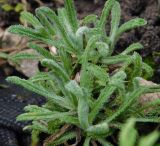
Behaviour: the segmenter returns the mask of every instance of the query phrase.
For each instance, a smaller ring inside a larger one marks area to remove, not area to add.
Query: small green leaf
[[[37,130],[45,133],[50,134],[48,130],[48,127],[42,123],[38,121],[34,121],[33,120],[32,125],[30,125],[26,126],[23,130],[27,130],[28,129],[34,131],[32,130]]]
[[[142,69],[145,71],[144,78],[148,78],[152,77],[154,72],[152,68],[152,67],[147,64],[143,62],[142,65]]]
[[[54,71],[56,74],[57,72],[57,74],[62,76],[65,81],[68,81],[69,80],[69,76],[68,75],[64,69],[60,64],[53,60],[49,59],[43,59],[42,61],[42,65],[55,70]]]
[[[21,18],[27,21],[27,23],[31,24],[34,28],[41,27],[42,26],[38,19],[34,16],[32,16],[34,15],[29,12],[24,11],[22,12],[21,13]]]
[[[132,59],[131,58],[129,55],[115,55],[117,56],[106,57],[102,58],[101,61],[103,63],[108,65],[113,64],[122,63],[127,62]]]
[[[18,121],[22,121],[37,120],[42,120],[40,119],[47,120],[51,120],[60,119],[62,117],[69,116],[67,115],[72,115],[72,114],[68,112],[63,112],[65,113],[61,112],[28,112],[30,113],[25,113],[18,116],[17,119]]]
[[[30,60],[40,59],[40,57],[39,56],[35,54],[23,53],[18,53],[14,55],[10,55],[9,58],[10,60],[14,61],[27,59]]]
[[[115,90],[117,88],[108,86],[104,88],[101,92],[98,98],[95,102],[93,106],[93,108],[90,113],[89,116],[89,123],[92,123],[96,117],[97,115],[104,105],[104,103],[106,103],[107,102],[109,98]]]
[[[124,71],[120,71],[116,73],[110,78],[109,85],[117,87],[121,89],[123,88],[124,84],[124,80],[125,80],[127,76],[125,72]]]
[[[82,20],[82,22],[85,26],[86,25],[91,23],[96,24],[96,23],[98,16],[94,14],[91,14],[87,16]]]
[[[15,6],[14,10],[17,12],[23,11],[24,9],[24,5],[21,3],[19,3]]]
[[[111,10],[115,2],[115,0],[107,0],[107,2],[106,2],[104,7],[102,11],[102,13],[100,19],[99,26],[98,27],[102,30],[100,31],[104,31],[106,23],[107,23],[107,20],[109,16]]]
[[[109,54],[109,45],[103,42],[96,42],[96,46],[98,50],[98,51],[102,57],[107,57]]]
[[[75,132],[66,132],[66,133],[55,140],[56,141],[50,142],[52,143],[47,146],[58,146],[68,141],[69,140],[75,139],[77,135]]]
[[[105,86],[107,81],[109,80],[109,76],[105,69],[101,68],[101,67],[90,63],[90,65],[89,63],[87,69],[90,73],[90,74],[94,75],[97,79],[99,79],[100,84],[104,86]]]
[[[93,50],[94,46],[95,47],[94,45],[96,42],[100,37],[99,35],[95,36],[92,36],[89,40],[86,47],[84,52],[81,58],[83,60],[81,61],[82,67],[81,71],[80,84],[81,86],[89,90],[90,86],[90,84],[92,84],[91,80],[89,79],[92,77],[89,77],[89,72],[88,74],[87,70],[89,55],[90,51]]]
[[[85,129],[89,127],[88,116],[89,111],[89,107],[86,99],[84,95],[83,97],[79,98],[78,103],[78,117],[80,125],[83,129]]]
[[[46,17],[50,20],[51,23],[53,23],[56,29],[60,35],[61,39],[62,37],[64,41],[68,47],[72,49],[75,54],[77,54],[77,53],[74,47],[75,47],[74,44],[71,39],[67,33],[65,29],[62,25],[58,17],[55,12],[50,9],[51,8],[46,7],[43,7],[39,8],[39,11],[43,11],[41,12],[44,13]]]
[[[7,59],[9,58],[9,55],[6,53],[0,52],[0,58]]]
[[[77,99],[82,98],[84,95],[82,90],[79,85],[78,85],[76,81],[72,80],[70,82],[65,85],[65,88],[77,97]]]
[[[131,19],[131,20],[123,24],[119,29],[116,36],[116,40],[118,40],[121,35],[125,32],[138,27],[143,26],[147,24],[147,21],[141,18],[134,18],[136,19]]]
[[[140,77],[142,74],[142,58],[138,53],[134,52],[133,58],[134,68],[132,74],[132,78],[136,77]]]
[[[153,132],[147,136],[141,138],[138,146],[154,146],[154,145],[160,136],[159,132],[155,131],[156,132]]]
[[[55,31],[53,23],[52,25],[50,21],[49,23],[49,21],[45,15],[41,10],[42,9],[38,8],[36,10],[36,15],[39,19],[41,23],[41,25],[42,25],[47,29],[48,33],[50,33],[52,36],[55,35]]]
[[[160,123],[160,118],[156,116],[154,117],[152,116],[151,118],[147,117],[149,118],[143,117],[145,118],[138,118],[134,119],[136,120],[136,122],[149,123]]]
[[[55,57],[48,51],[46,49],[39,46],[35,44],[31,43],[30,42],[28,46],[33,49],[35,50],[41,55],[45,58],[51,59],[55,60]]]
[[[110,122],[114,120],[118,117],[123,114],[126,114],[124,113],[128,110],[126,109],[129,108],[135,101],[136,103],[137,98],[139,97],[146,92],[146,88],[142,87],[138,87],[140,88],[137,88],[128,95],[125,95],[130,98],[128,99],[126,99],[122,105],[121,103],[121,105],[117,111],[112,114],[114,115],[111,115],[108,119],[107,117],[106,121]]]
[[[84,146],[90,146],[90,142],[91,138],[89,137],[87,137],[84,142],[83,145]]]
[[[129,119],[125,125],[123,127],[120,133],[119,140],[119,142],[120,146],[135,146],[136,141],[137,133],[136,129],[134,127],[135,123],[134,119]]]
[[[87,131],[88,135],[93,135],[91,136],[98,135],[104,135],[109,132],[109,128],[108,123],[104,122],[105,123],[102,123],[88,127],[86,131]]]
[[[134,43],[132,44],[121,53],[121,54],[126,55],[136,50],[143,49],[143,45],[139,43]]]
[[[36,30],[35,30],[31,28],[27,28],[21,25],[13,25],[9,27],[8,30],[9,32],[23,36],[30,38],[30,39],[39,40],[48,44],[56,46],[56,42],[51,38],[50,37],[47,33],[43,27],[41,27]]]
[[[66,105],[68,104],[65,99],[59,96],[58,96],[52,92],[53,93],[50,93],[43,88],[37,85],[32,83],[32,82],[22,79],[12,76],[14,77],[9,77],[6,79],[7,81],[15,84],[20,85],[27,89],[36,93],[45,97],[50,101],[55,103],[60,106],[67,108],[71,109],[69,108],[71,108],[70,105]]]
[[[65,0],[65,8],[67,12],[68,18],[70,22],[71,27],[72,25],[73,32],[76,32],[79,26],[78,21],[76,14],[75,8],[73,2],[73,0]]]
[[[112,15],[111,25],[110,38],[111,46],[110,50],[110,54],[112,54],[114,50],[115,42],[116,35],[118,30],[119,24],[120,22],[121,10],[119,2],[116,1],[113,6],[112,9],[111,15]]]
[[[14,7],[8,4],[3,4],[2,7],[2,9],[6,11],[10,11],[14,10]]]
[[[100,144],[102,144],[102,146],[114,146],[112,144],[104,139],[100,138],[97,139]]]
[[[59,9],[58,10],[58,16],[61,23],[62,26],[63,24],[63,26],[67,32],[70,36],[75,34],[73,34],[74,32],[73,28],[72,30],[72,25],[71,25],[69,20],[68,17],[67,12],[65,8],[61,8]]]
[[[71,74],[73,69],[72,68],[72,62],[71,58],[72,60],[71,56],[64,47],[60,47],[59,50],[59,55],[62,61],[64,67],[66,71],[70,76]]]
[[[78,41],[77,43],[78,43],[81,49],[85,49],[83,48],[84,46],[83,38],[85,34],[89,31],[89,28],[85,26],[81,26],[83,27],[79,27],[76,33],[76,37]]]

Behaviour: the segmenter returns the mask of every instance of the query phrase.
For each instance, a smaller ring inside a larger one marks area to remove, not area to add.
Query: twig
[[[64,4],[64,0],[54,0],[55,2],[61,5],[63,5]]]
[[[6,64],[7,61],[5,60],[0,60],[0,66],[4,64]]]
[[[44,141],[43,146],[46,146],[58,138],[62,135],[69,129],[70,125],[67,124],[63,126],[58,132],[54,134],[49,137]]]
[[[17,50],[17,48],[8,48],[2,49],[4,48],[1,49],[0,47],[0,52],[11,52]]]
[[[77,146],[81,140],[81,131],[78,127],[76,133],[76,142],[70,146]]]
[[[35,0],[40,6],[44,6],[45,4],[40,0]]]
[[[28,9],[28,4],[26,0],[21,0],[21,1],[24,5],[24,10],[27,11]]]

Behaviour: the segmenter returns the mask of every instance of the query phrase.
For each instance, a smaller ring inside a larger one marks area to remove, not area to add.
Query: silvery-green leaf
[[[100,123],[96,125],[90,126],[89,126],[86,130],[89,136],[90,135],[94,135],[92,136],[97,135],[103,135],[109,132],[109,128],[108,123],[104,122],[105,123]]]

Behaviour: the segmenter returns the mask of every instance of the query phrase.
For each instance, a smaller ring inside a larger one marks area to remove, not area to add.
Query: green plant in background
[[[139,142],[137,139],[138,135],[138,133],[134,127],[135,123],[135,120],[133,119],[129,119],[128,121],[127,119],[127,123],[122,127],[121,133],[120,131],[119,141],[119,145],[122,146],[136,146],[134,145],[141,146],[155,146],[156,143],[160,136],[159,132],[155,131],[152,133],[146,136],[142,137],[139,138]]]
[[[10,11],[14,11],[19,13],[20,12],[24,10],[24,5],[21,3],[17,3],[15,6],[11,5],[6,1],[8,0],[0,0],[1,8],[5,11],[9,12]]]
[[[153,122],[160,123],[159,112],[159,108],[160,100],[155,100],[147,104],[142,108],[139,102],[140,96],[149,93],[160,92],[160,85],[151,85],[145,86],[140,84],[141,77],[150,77],[153,72],[151,67],[142,61],[141,55],[134,51],[144,47],[139,43],[135,43],[131,45],[122,52],[118,54],[113,54],[118,40],[123,33],[137,27],[146,25],[147,22],[144,19],[138,18],[133,19],[125,23],[120,26],[120,19],[121,11],[119,2],[112,0],[107,1],[100,17],[92,14],[79,21],[77,18],[75,9],[73,4],[73,0],[65,0],[65,7],[60,9],[56,12],[46,7],[41,7],[36,10],[36,17],[28,12],[22,12],[21,16],[26,20],[30,27],[25,27],[21,25],[13,25],[8,30],[13,33],[28,37],[30,40],[29,47],[35,50],[39,53],[39,58],[43,66],[48,68],[49,72],[40,72],[35,76],[27,80],[16,77],[8,77],[7,81],[20,85],[27,89],[47,98],[46,103],[41,107],[34,105],[25,106],[26,113],[18,116],[17,120],[33,120],[32,125],[25,127],[32,130],[33,146],[38,140],[38,135],[42,132],[52,135],[44,141],[44,145],[59,145],[70,140],[76,140],[76,144],[81,141],[82,145],[88,146],[92,143],[100,143],[104,146],[113,145],[106,139],[114,134],[116,130],[121,129],[123,123],[129,118],[133,116],[136,122]],[[33,41],[39,41],[48,45],[57,48],[56,53],[51,53],[38,45],[33,43]],[[105,27],[111,11],[111,26],[110,33],[107,35]],[[32,58],[27,54],[16,54],[13,59],[28,58]],[[148,108],[152,108],[152,110],[147,110]]]

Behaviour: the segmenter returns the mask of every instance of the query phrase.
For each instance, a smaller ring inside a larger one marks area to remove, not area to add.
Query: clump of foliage
[[[121,10],[119,2],[115,0],[108,0],[105,4],[104,8],[100,17],[92,14],[79,21],[77,18],[75,9],[73,4],[73,0],[65,0],[65,7],[60,9],[56,12],[46,7],[41,7],[36,10],[36,17],[28,12],[23,12],[22,16],[30,25],[30,27],[25,27],[21,25],[10,26],[9,31],[13,33],[28,37],[30,40],[29,47],[37,51],[42,65],[48,68],[49,72],[40,72],[33,77],[27,80],[16,77],[11,77],[7,78],[8,81],[22,86],[27,89],[46,97],[46,103],[41,107],[34,105],[25,106],[26,113],[18,116],[17,120],[33,120],[32,125],[25,127],[32,130],[33,146],[38,140],[38,134],[42,132],[52,135],[44,141],[44,145],[58,145],[69,142],[71,139],[76,141],[75,145],[79,143],[84,146],[88,146],[92,144],[100,143],[104,146],[113,145],[106,139],[122,128],[122,124],[130,117],[134,117],[136,122],[153,122],[160,123],[159,112],[159,108],[160,100],[156,100],[147,104],[142,108],[139,102],[140,96],[149,93],[160,92],[160,85],[143,86],[138,82],[142,77],[147,78],[151,76],[153,72],[151,67],[142,61],[141,55],[134,51],[144,47],[139,43],[132,44],[121,53],[116,53],[115,48],[117,41],[123,33],[137,27],[146,25],[147,23],[144,19],[138,18],[133,19],[121,25],[120,20]],[[57,51],[55,54],[51,53],[32,41],[37,41],[56,47]],[[109,34],[107,34],[105,28],[111,11],[111,25]],[[26,54],[17,54],[17,58],[31,58]],[[152,110],[145,110],[152,107]]]

